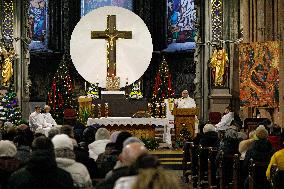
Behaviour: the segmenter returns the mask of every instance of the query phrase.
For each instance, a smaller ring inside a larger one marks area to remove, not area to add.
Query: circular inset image
[[[134,13],[126,9],[113,6],[108,6],[96,9],[84,16],[76,26],[72,34],[70,44],[70,52],[72,60],[79,74],[86,80],[91,83],[99,83],[99,87],[106,88],[106,76],[116,76],[120,78],[120,87],[124,87],[127,79],[129,84],[133,83],[142,76],[150,64],[153,48],[151,35],[146,25],[140,17]]]

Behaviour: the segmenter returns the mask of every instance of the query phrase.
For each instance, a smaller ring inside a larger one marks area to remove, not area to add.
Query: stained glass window
[[[168,16],[168,42],[169,46],[168,46],[167,50],[171,51],[193,49],[195,48],[195,44],[194,40],[195,34],[195,30],[196,12],[194,8],[194,0],[168,0],[167,2]]]
[[[213,42],[217,42],[223,38],[223,0],[211,0],[211,7],[212,5],[211,13],[212,31],[212,36]]]
[[[97,8],[105,6],[117,6],[122,7],[127,9],[132,10],[133,5],[132,2],[134,0],[81,0],[81,16],[83,16],[90,12],[91,11]]]
[[[28,35],[31,40],[32,40],[29,47],[32,50],[42,50],[47,49],[47,32],[48,24],[47,20],[48,18],[47,16],[48,0],[30,0],[29,8],[28,27]]]
[[[5,46],[11,48],[13,47],[13,43],[14,21],[14,7],[13,0],[6,0],[2,2],[3,4],[2,3],[3,9],[3,13],[2,11],[1,15],[3,19],[1,24],[2,26],[2,30],[3,40],[5,44]]]

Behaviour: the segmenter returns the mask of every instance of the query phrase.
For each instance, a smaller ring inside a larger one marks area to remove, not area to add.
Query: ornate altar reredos
[[[141,18],[132,12],[123,8],[111,6],[107,6],[96,9],[85,16],[81,18],[80,22],[76,26],[71,36],[70,49],[70,53],[74,64],[77,70],[85,80],[91,83],[99,83],[99,86],[108,90],[118,90],[126,85],[127,80],[128,84],[132,84],[142,76],[150,64],[153,48],[151,35],[146,25]]]

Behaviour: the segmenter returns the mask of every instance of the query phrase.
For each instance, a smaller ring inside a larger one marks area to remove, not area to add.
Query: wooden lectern
[[[198,115],[198,108],[174,108],[173,113],[174,117],[175,133],[176,138],[178,138],[180,135],[181,130],[184,128],[188,130],[191,134],[191,138],[195,136],[195,116]]]

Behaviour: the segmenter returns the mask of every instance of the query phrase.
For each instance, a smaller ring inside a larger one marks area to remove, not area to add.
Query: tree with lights
[[[172,87],[172,78],[171,73],[170,73],[168,64],[164,57],[163,56],[163,60],[161,63],[159,67],[159,69],[155,78],[155,82],[153,90],[153,101],[158,102],[156,101],[162,102],[165,100],[163,99],[172,98],[174,95],[174,91]]]
[[[14,124],[15,125],[19,125],[22,117],[20,108],[18,105],[17,95],[16,94],[12,85],[11,85],[6,93],[3,97],[0,102],[0,119],[3,123],[6,122],[10,122]]]
[[[52,81],[52,83],[49,93],[48,91],[48,96],[47,103],[51,108],[51,112],[57,122],[58,123],[62,123],[63,117],[63,113],[65,108],[75,108],[75,100],[73,96],[73,89],[74,89],[67,65],[68,62],[71,61],[69,55],[65,54],[58,68]]]

